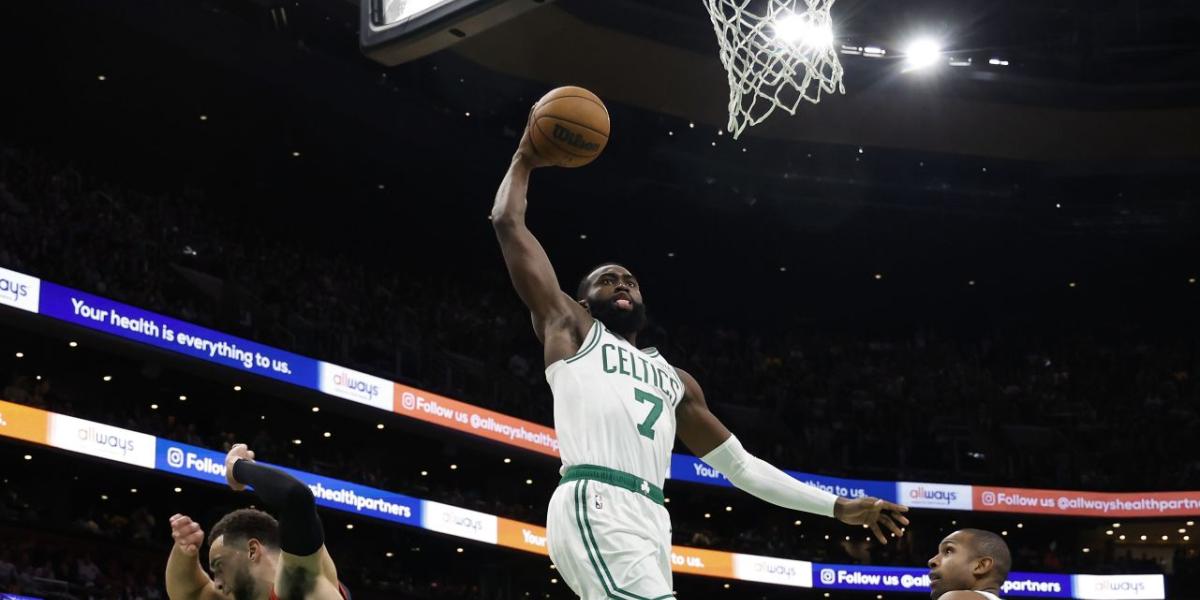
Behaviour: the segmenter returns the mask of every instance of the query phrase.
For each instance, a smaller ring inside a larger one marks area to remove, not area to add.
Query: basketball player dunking
[[[548,256],[525,224],[526,192],[532,169],[551,164],[534,152],[528,127],[494,201],[492,220],[515,289],[532,314],[533,331],[544,348],[546,376],[553,393],[555,426],[563,465],[560,484],[550,500],[547,518],[549,554],[566,582],[584,600],[608,599],[649,600],[672,597],[670,520],[661,492],[676,434],[688,448],[741,489],[761,499],[791,509],[833,517],[849,525],[868,525],[882,544],[887,542],[883,527],[901,536],[907,508],[875,498],[845,499],[801,483],[748,452],[707,407],[703,391],[691,374],[671,366],[655,348],[637,348],[636,339],[645,322],[645,308],[638,280],[626,267],[608,262],[585,275],[573,298],[562,291]]]
[[[170,521],[175,542],[167,563],[165,583],[170,600],[224,600],[231,597],[235,600],[350,600],[349,592],[338,582],[336,568],[324,543],[324,534],[311,489],[283,471],[253,462],[254,454],[245,444],[237,444],[226,454],[226,480],[233,490],[243,490],[250,484],[265,505],[278,515],[278,520],[265,512],[254,509],[238,509],[224,516],[213,528],[209,552],[210,578],[199,564],[199,550],[204,540],[204,533],[199,524],[184,515],[175,514]]]
[[[931,600],[1000,600],[999,595],[1011,567],[1011,554],[1003,538],[993,532],[976,529],[963,529],[950,534],[939,544],[938,553],[929,559]]]

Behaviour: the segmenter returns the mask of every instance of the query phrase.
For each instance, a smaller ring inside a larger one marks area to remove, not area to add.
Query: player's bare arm
[[[588,311],[561,289],[554,269],[544,249],[526,225],[525,218],[529,177],[534,168],[547,165],[533,152],[527,128],[508,170],[498,189],[491,215],[492,221],[510,277],[518,294],[530,311],[535,334],[544,347],[544,359],[547,366],[572,355],[579,349],[592,321]]]
[[[259,498],[278,515],[280,534],[280,560],[275,582],[275,592],[280,600],[341,600],[336,569],[324,543],[323,530],[316,512],[315,499],[307,486],[282,471],[254,463],[254,453],[244,444],[235,444],[226,457],[226,479],[232,489],[240,491],[252,484]]]
[[[217,590],[212,580],[199,563],[199,550],[203,543],[205,534],[202,528],[188,516],[177,513],[170,518],[170,522],[174,543],[166,565],[165,584],[168,598],[172,600],[223,600],[227,598]]]
[[[708,408],[703,391],[695,378],[682,369],[676,368],[684,386],[684,398],[677,411],[677,435],[690,450],[727,477],[739,488],[761,499],[787,508],[831,516],[847,524],[868,526],[881,543],[887,544],[887,538],[881,527],[885,527],[897,536],[901,536],[909,521],[902,513],[907,512],[907,507],[870,497],[852,499],[837,497],[801,483],[780,470],[746,452],[736,438]]]

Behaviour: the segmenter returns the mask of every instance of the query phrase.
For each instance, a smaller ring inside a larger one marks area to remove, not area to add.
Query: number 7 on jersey
[[[635,400],[641,403],[649,402],[652,406],[651,410],[644,421],[637,426],[639,433],[652,441],[655,437],[655,432],[653,427],[661,415],[664,403],[663,399],[655,395],[637,388],[634,391]]]

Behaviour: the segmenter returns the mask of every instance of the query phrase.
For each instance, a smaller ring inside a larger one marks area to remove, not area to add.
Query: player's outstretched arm
[[[204,533],[200,525],[185,515],[177,514],[169,518],[173,537],[175,541],[167,562],[164,581],[169,600],[224,600],[225,598],[216,588],[210,577],[203,569],[199,561],[199,550],[203,543]]]
[[[907,507],[873,498],[846,499],[802,483],[777,468],[747,452],[736,437],[708,409],[702,389],[693,377],[683,369],[676,369],[684,385],[684,400],[677,410],[677,432],[679,437],[697,456],[723,474],[737,487],[761,499],[783,507],[836,518],[844,523],[867,525],[882,543],[888,543],[880,525],[889,529],[898,536],[902,535],[901,525],[908,525],[908,519],[901,514],[907,511]]]
[[[527,129],[509,168],[497,192],[491,217],[507,268],[517,293],[531,312],[536,336],[544,344],[552,331],[569,330],[577,348],[592,321],[586,310],[560,289],[555,271],[544,249],[526,225],[525,218],[529,177],[533,169],[544,165],[532,150]],[[572,347],[566,354],[574,352]]]
[[[282,600],[341,600],[336,568],[324,544],[324,532],[316,507],[314,496],[308,486],[283,471],[254,463],[254,453],[244,444],[235,444],[226,456],[226,477],[231,488],[240,491],[252,485],[256,494],[275,515],[279,523],[281,557],[275,584],[276,595]]]

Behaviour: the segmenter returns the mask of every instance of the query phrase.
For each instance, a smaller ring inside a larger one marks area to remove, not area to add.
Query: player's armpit
[[[730,438],[732,434],[708,408],[703,392],[697,381],[683,369],[675,368],[684,385],[684,398],[676,411],[677,427],[677,437],[697,456],[704,456]]]
[[[322,546],[315,554],[300,556],[281,551],[279,569],[276,577],[275,590],[277,597],[281,600],[342,600],[336,577],[336,570],[331,569],[333,563],[326,548]]]

